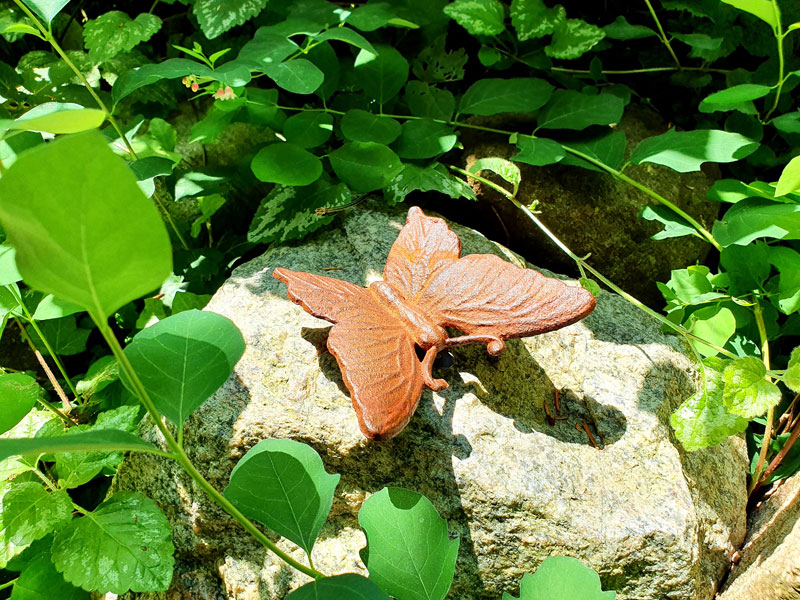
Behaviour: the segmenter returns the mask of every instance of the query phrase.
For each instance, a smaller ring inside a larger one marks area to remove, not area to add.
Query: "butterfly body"
[[[375,282],[366,288],[328,277],[276,268],[272,275],[286,284],[288,297],[314,316],[335,323],[328,337],[328,347],[339,363],[344,382],[350,392],[362,432],[371,440],[387,439],[400,432],[412,417],[424,385],[436,391],[447,388],[447,382],[432,377],[433,363],[439,350],[471,343],[484,343],[491,355],[499,355],[505,347],[504,340],[535,335],[569,325],[588,315],[595,307],[595,299],[587,290],[570,286],[529,269],[523,269],[492,255],[470,255],[460,258],[461,242],[442,219],[425,216],[419,208],[411,207],[406,222],[391,250],[384,271],[384,281]],[[445,326],[461,330],[465,335],[449,338]],[[425,352],[422,360],[417,356],[416,347]]]

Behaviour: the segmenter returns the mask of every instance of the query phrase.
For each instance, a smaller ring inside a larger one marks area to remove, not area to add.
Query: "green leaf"
[[[719,56],[720,49],[724,40],[724,37],[712,37],[706,34],[698,33],[688,33],[684,34],[676,33],[672,37],[688,45],[692,48],[688,55],[692,58],[701,58],[705,60],[712,61]]]
[[[569,147],[597,160],[617,170],[623,164],[627,142],[624,132],[612,130],[602,132],[582,141],[569,143]],[[561,163],[565,165],[579,166],[585,169],[606,172],[589,162],[577,156],[567,153]]]
[[[21,421],[24,416],[34,407],[39,396],[41,389],[34,379],[21,373],[7,373],[0,375],[0,404],[3,408],[0,412],[0,433],[5,433]]]
[[[777,29],[780,22],[780,12],[776,3],[769,0],[720,0],[738,9],[752,14],[770,25],[773,29]]]
[[[333,130],[333,119],[329,114],[322,112],[301,112],[287,119],[284,125],[284,135],[287,141],[303,148],[312,148],[320,145],[326,142],[332,134]]]
[[[781,115],[771,120],[770,123],[778,130],[787,133],[800,133],[800,112],[794,112]]]
[[[298,545],[309,554],[331,508],[334,491],[340,478],[338,474],[328,474],[318,454],[309,446],[292,440],[268,439],[258,443],[239,461],[232,471],[229,484],[224,491],[225,497],[247,516],[257,520]]]
[[[605,36],[603,29],[579,19],[567,19],[556,26],[550,45],[545,47],[545,54],[550,57],[560,59],[574,59],[580,57],[602,40]]]
[[[16,250],[9,243],[5,242],[0,245],[0,286],[4,286],[21,281],[22,277],[16,266]]]
[[[179,425],[226,381],[244,351],[244,341],[238,329],[229,319],[213,312],[190,310],[173,315],[139,332],[124,351],[158,410],[175,424]],[[122,380],[132,392],[133,387],[123,374]]]
[[[400,123],[393,119],[358,109],[351,109],[346,112],[341,121],[341,130],[343,138],[357,142],[373,142],[381,144],[389,144],[398,138],[403,130]]]
[[[76,385],[76,391],[85,399],[89,399],[95,394],[101,391],[110,384],[118,380],[118,364],[115,358],[111,355],[107,355],[98,359],[91,364],[84,376],[80,379]]]
[[[278,86],[292,93],[301,94],[310,94],[316,91],[322,84],[324,80],[324,74],[318,67],[308,60],[301,58],[287,61],[279,64],[277,67],[266,69],[265,72]]]
[[[52,295],[46,295],[39,303],[33,315],[33,319],[37,321],[43,320],[56,319],[75,314],[84,310],[81,306],[69,302],[58,298]]]
[[[704,303],[711,299],[715,299],[718,295],[712,292],[712,286],[709,267],[698,265],[683,269],[671,271],[671,279],[667,282],[667,286],[681,303],[689,305]]]
[[[172,315],[194,309],[201,310],[208,304],[212,297],[210,294],[196,294],[189,292],[179,292],[175,294],[172,303]]]
[[[76,133],[100,127],[103,123],[106,115],[103,111],[96,109],[88,109],[76,104],[68,103],[48,102],[39,105],[24,114],[9,125],[9,129],[16,130],[37,131],[58,134]]]
[[[407,83],[405,90],[405,99],[412,115],[420,117],[448,121],[452,119],[455,108],[455,99],[452,93],[447,90],[441,89],[431,84],[416,80],[412,80]]]
[[[370,42],[360,34],[353,30],[346,27],[336,27],[327,30],[318,35],[312,37],[318,42],[334,40],[342,41],[367,52],[377,55],[377,52]]]
[[[27,456],[35,456],[48,453],[113,451],[161,452],[155,446],[126,431],[105,429],[103,430],[94,430],[73,435],[54,437],[26,438],[10,438],[0,439],[0,460],[16,455]]]
[[[553,86],[541,79],[529,78],[511,78],[509,79],[483,79],[476,82],[464,93],[459,106],[459,113],[486,116],[502,113],[514,112],[523,113],[532,112],[543,106],[550,99],[553,92]]]
[[[723,379],[725,383],[723,391],[723,399],[725,406],[729,412],[749,420],[761,416],[771,407],[777,405],[781,398],[781,392],[775,384],[765,379],[766,367],[760,359],[753,357],[744,357],[731,362],[726,366],[723,372]]]
[[[800,156],[796,156],[784,167],[776,187],[775,196],[779,197],[789,193],[798,191],[800,188]]]
[[[114,58],[117,54],[129,51],[140,43],[149,40],[162,26],[161,18],[149,13],[139,14],[135,19],[131,19],[126,13],[115,10],[103,14],[85,23],[83,32],[85,45],[89,53],[89,58],[96,63],[101,63]]]
[[[556,27],[567,19],[565,10],[562,5],[557,5],[552,8],[547,8],[542,0],[512,0],[510,10],[512,24],[516,30],[519,41],[542,37],[553,33]]]
[[[613,39],[626,41],[636,39],[641,39],[652,36],[657,36],[657,33],[651,28],[641,25],[636,25],[630,24],[624,16],[620,15],[611,24],[607,25],[602,28],[608,38]]]
[[[800,310],[800,253],[790,248],[782,246],[767,247],[768,251],[767,262],[775,266],[779,273],[777,284],[778,294],[769,298],[775,304],[781,312],[788,315]],[[740,248],[740,246],[732,246],[724,249],[723,254],[733,248]],[[741,248],[753,248],[752,244]],[[758,265],[749,268],[765,268]],[[769,271],[768,266],[764,270]]]
[[[50,600],[56,598],[60,600],[91,600],[89,593],[76,587],[65,581],[63,577],[55,568],[48,552],[43,552],[34,558],[22,571],[15,583],[9,600]]]
[[[678,439],[686,450],[693,451],[718,444],[730,436],[744,431],[748,425],[748,421],[727,411],[723,401],[723,382],[721,373],[709,367],[704,367],[705,377],[705,387],[697,392],[681,404],[670,417],[670,422]]]
[[[400,488],[385,488],[371,496],[364,502],[358,516],[359,522],[367,537],[367,547],[361,551],[362,559],[369,571],[370,577],[384,591],[400,600],[442,600],[447,594],[451,585],[459,546],[459,539],[449,539],[446,521],[440,517],[429,500],[416,492]]]
[[[381,106],[396,96],[405,84],[408,78],[409,65],[405,58],[394,48],[387,45],[379,44],[374,47],[377,55],[372,52],[361,50],[356,57],[354,66],[358,84],[368,97],[378,102]]]
[[[278,142],[264,147],[254,156],[251,162],[251,168],[256,177],[262,182],[278,183],[283,185],[302,186],[309,185],[318,179],[322,174],[322,163],[318,158],[297,144],[285,142]]]
[[[512,162],[503,158],[497,157],[487,157],[475,161],[469,168],[469,172],[476,174],[483,170],[488,170],[494,173],[513,185],[515,192],[521,182],[521,173],[519,167]]]
[[[375,583],[360,575],[348,573],[324,578],[310,582],[286,596],[286,600],[390,600]]]
[[[226,203],[225,197],[219,194],[213,194],[206,196],[201,196],[197,197],[198,207],[201,213],[194,221],[192,221],[190,234],[194,238],[198,237],[202,226],[210,221],[211,217]]]
[[[700,130],[681,132],[672,129],[661,135],[647,138],[636,146],[629,160],[633,165],[648,162],[663,165],[682,173],[701,170],[702,163],[707,162],[727,163],[741,159],[755,151],[760,144],[739,134],[717,130]]]
[[[402,127],[402,133],[394,144],[394,149],[399,157],[409,159],[422,159],[431,158],[447,152],[453,148],[457,141],[457,136],[453,129],[444,124],[425,119],[411,120],[405,122]]]
[[[347,18],[346,22],[359,30],[369,32],[380,28],[388,24],[399,17],[395,8],[389,4],[381,2],[371,2],[368,4],[361,4],[356,7]]]
[[[728,246],[732,244],[745,245],[760,237],[764,237],[789,240],[800,239],[800,205],[781,203],[760,198],[749,198],[738,202],[727,211],[720,221],[715,222],[711,233],[722,246]]]
[[[769,248],[765,243],[758,243],[745,246],[733,245],[724,248],[720,254],[720,264],[724,269],[730,280],[728,290],[731,295],[737,297],[743,297],[753,293],[760,294],[764,292],[763,285],[770,273]],[[784,250],[794,251],[787,248],[780,248]]]
[[[337,176],[352,189],[357,192],[366,193],[385,187],[392,179],[402,171],[403,165],[399,158],[391,149],[384,145],[370,142],[351,142],[344,145],[329,155],[329,159],[332,167]]]
[[[69,0],[25,0],[25,4],[27,5],[45,20],[48,25],[49,25],[58,13],[68,4]]]
[[[339,207],[351,202],[351,192],[344,183],[334,185],[323,178],[309,186],[301,187],[276,185],[262,201],[251,223],[247,238],[249,242],[258,243],[285,242],[291,240],[300,239],[333,221],[333,216],[320,216],[315,213],[317,209]]]
[[[526,573],[521,580],[519,600],[613,600],[617,597],[615,591],[602,591],[599,575],[593,570],[574,558],[565,556],[550,556],[543,561],[534,574]],[[518,600],[507,593],[503,593],[503,600]]]
[[[213,39],[232,28],[244,23],[261,12],[267,4],[267,0],[196,0],[192,8],[204,35],[209,39]]]
[[[712,94],[703,99],[700,105],[726,105],[749,101],[764,97],[773,90],[770,86],[751,84],[740,84]]]
[[[16,263],[26,282],[33,287],[84,307],[97,320],[103,320],[124,304],[158,287],[171,271],[171,248],[165,228],[156,209],[140,190],[133,175],[123,161],[110,150],[104,138],[96,132],[88,132],[62,138],[32,149],[21,156],[0,180],[0,220],[17,252]],[[41,186],[41,167],[48,164],[46,189]]]
[[[692,333],[700,338],[717,346],[723,347],[735,332],[736,328],[736,320],[730,309],[724,307],[710,306],[698,310],[692,313],[688,322],[688,327]],[[705,357],[717,356],[718,351],[703,343],[691,340],[692,344],[698,353]]]
[[[59,355],[73,355],[85,351],[90,330],[77,327],[76,318],[73,314],[66,317],[44,321],[38,325],[43,336],[49,343],[55,353]],[[37,347],[41,349],[42,354],[51,355],[44,345],[37,331],[31,327],[27,327],[27,331]]]
[[[662,222],[666,227],[652,236],[652,239],[658,240],[689,235],[693,235],[697,237],[701,237],[695,228],[684,219],[665,206],[660,205],[654,206],[647,206],[642,210],[641,217],[647,220]]]
[[[510,158],[512,161],[524,163],[535,166],[542,166],[559,162],[564,158],[565,154],[562,146],[553,140],[524,135],[519,135],[517,142],[517,147],[520,152]]]
[[[72,519],[73,504],[70,496],[64,490],[47,491],[40,482],[24,482],[20,483],[12,483],[8,491],[3,497],[2,525],[5,530],[5,535],[16,545],[25,546],[59,528]]]
[[[800,345],[792,350],[783,379],[784,383],[793,391],[800,392]]]
[[[435,191],[445,194],[452,198],[462,197],[472,200],[477,200],[473,190],[464,181],[449,174],[443,164],[437,163],[423,168],[413,164],[406,164],[404,169],[384,188],[384,199],[391,205],[402,202],[408,194],[414,191],[428,192]]]
[[[75,519],[55,537],[52,548],[52,561],[66,580],[89,591],[100,590],[120,594],[130,591],[138,592],[167,590],[172,579],[174,547],[171,540],[171,528],[165,516],[152,500],[139,493],[131,492],[118,492],[84,517]]]
[[[546,107],[541,111],[538,117],[538,128],[555,129],[581,130],[592,125],[609,125],[619,123],[622,117],[624,106],[624,99],[611,94],[588,95],[572,90],[556,90]]]
[[[711,188],[706,193],[707,198],[718,202],[735,203],[743,199],[757,195],[744,183],[735,179],[721,179],[714,182]]]
[[[443,8],[444,13],[463,27],[472,35],[476,36],[481,35],[492,36],[500,34],[505,30],[503,5],[497,0],[455,0]]]

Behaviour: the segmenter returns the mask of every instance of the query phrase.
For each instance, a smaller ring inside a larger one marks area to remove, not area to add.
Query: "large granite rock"
[[[740,553],[740,558],[733,568],[718,600],[800,600],[800,521],[800,475],[796,474],[787,480],[766,500],[757,507],[748,518],[747,537]]]
[[[405,211],[369,204],[345,214],[340,226],[296,246],[276,247],[236,270],[207,307],[232,319],[242,331],[248,347],[230,380],[187,422],[185,446],[204,474],[221,490],[238,458],[263,438],[290,438],[311,444],[321,455],[329,472],[342,473],[331,515],[312,553],[315,566],[324,573],[365,572],[357,551],[366,544],[356,514],[365,498],[387,485],[407,487],[427,495],[461,541],[456,573],[449,599],[497,600],[505,590],[516,594],[522,574],[534,571],[547,555],[572,555],[599,571],[605,589],[617,589],[619,599],[709,600],[744,534],[746,453],[742,439],[733,438],[713,448],[687,455],[668,428],[668,415],[695,387],[694,370],[678,339],[661,334],[657,323],[614,294],[600,293],[595,313],[575,325],[538,337],[510,341],[504,355],[492,359],[481,346],[456,348],[454,368],[433,373],[448,380],[451,388],[440,393],[424,392],[417,413],[402,434],[387,442],[369,442],[361,434],[336,362],[325,347],[329,324],[314,318],[287,300],[284,286],[270,275],[275,267],[322,273],[363,285],[380,276],[388,251],[405,219]],[[168,598],[280,599],[306,580],[259,547],[171,463],[150,455],[133,455],[120,468],[115,487],[141,490],[155,499],[171,520],[179,565]],[[494,253],[519,263],[519,258],[471,230],[453,225],[467,253]],[[554,389],[560,389],[562,420],[549,425],[542,404],[553,402]],[[304,553],[282,538],[278,544],[301,561]],[[586,423],[601,447],[594,447],[579,426]],[[144,427],[145,436],[156,439],[152,428]]]
[[[694,236],[656,240],[650,238],[664,227],[659,223],[642,219],[639,215],[644,207],[658,203],[637,189],[604,173],[560,164],[538,167],[517,163],[523,175],[517,198],[526,205],[537,200],[542,222],[580,256],[591,253],[590,264],[641,301],[660,309],[665,302],[654,282],[669,280],[671,269],[679,269],[702,261],[710,248],[709,244]],[[473,186],[482,201],[455,200],[431,193],[425,200],[428,206],[465,224],[474,226],[536,261],[538,265],[555,271],[572,273],[576,270],[570,258],[556,250],[552,243],[529,221],[518,217],[517,209],[501,195],[478,182]],[[706,199],[706,193],[718,174],[717,166],[709,162],[707,172],[678,173],[666,167],[646,163],[627,167],[625,174],[654,190],[680,207],[710,230],[720,208],[720,204]],[[461,133],[463,164],[468,169],[477,159],[494,156],[509,158],[519,151],[504,136],[465,128]],[[632,105],[627,108],[618,129],[626,134],[629,152],[641,139],[663,133],[668,128],[662,119],[650,110]],[[508,116],[481,118],[478,123],[507,130],[531,131],[534,124],[508,120]],[[490,174],[484,173],[489,178],[508,186]]]

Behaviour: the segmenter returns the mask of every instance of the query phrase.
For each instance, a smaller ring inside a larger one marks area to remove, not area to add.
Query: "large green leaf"
[[[43,552],[35,557],[22,571],[15,583],[9,600],[91,600],[90,594],[84,590],[77,588],[64,580],[63,576],[58,572],[52,562],[48,552]]]
[[[56,354],[68,356],[77,354],[85,350],[90,332],[91,330],[77,327],[76,316],[70,315],[65,317],[44,321],[38,325],[44,337],[48,341]],[[41,352],[46,355],[51,355],[45,347],[37,331],[29,326],[26,330],[38,348],[41,348]]]
[[[326,142],[332,134],[333,130],[333,119],[329,114],[322,112],[301,112],[287,119],[284,125],[284,135],[287,141],[303,148],[312,148],[320,145]]]
[[[624,99],[612,94],[590,95],[571,90],[556,90],[548,103],[538,116],[538,128],[581,130],[592,125],[609,125],[619,123],[622,117],[624,106]]]
[[[373,142],[381,144],[390,144],[399,137],[402,131],[402,127],[399,122],[391,118],[375,114],[359,109],[350,109],[343,115],[341,122],[341,129],[342,135],[345,139],[356,142]]]
[[[740,84],[712,94],[703,99],[700,105],[727,105],[750,101],[766,96],[773,89],[769,86],[753,84]]]
[[[318,42],[334,40],[342,41],[358,48],[364,50],[373,54],[377,54],[377,52],[370,42],[360,34],[352,29],[345,27],[336,27],[327,30],[313,37]]]
[[[43,537],[71,520],[73,509],[72,500],[65,490],[47,491],[40,482],[29,481],[20,483],[12,482],[7,492],[3,497],[2,527],[5,531],[5,536],[15,544],[23,546]]]
[[[715,130],[699,130],[680,132],[672,129],[661,135],[645,139],[636,146],[629,160],[632,164],[639,164],[643,162],[651,162],[669,167],[678,172],[700,171],[703,162],[717,162],[722,163],[733,162],[749,155],[759,147],[758,143],[737,133]]]
[[[535,111],[544,105],[550,98],[554,88],[544,80],[532,78],[512,78],[508,79],[481,79],[468,88],[461,100],[458,113],[485,116],[510,112],[524,113]]]
[[[716,240],[723,246],[728,246],[732,244],[745,245],[760,237],[772,238],[789,240],[800,239],[800,205],[792,203],[782,203],[760,198],[749,198],[738,202],[727,211],[720,221],[715,222],[712,232]]]
[[[693,312],[688,323],[690,329],[694,335],[717,346],[723,347],[735,332],[736,328],[736,320],[730,309],[724,307],[710,306]],[[708,345],[692,340],[691,343],[700,354],[706,357],[715,356],[719,352]]]
[[[338,207],[352,202],[351,192],[344,183],[333,184],[325,179],[320,179],[311,185],[302,187],[276,185],[262,201],[251,223],[247,236],[248,241],[256,243],[284,242],[302,238],[323,226],[333,222],[333,215],[322,216],[315,213],[317,209]]]
[[[50,24],[57,14],[68,4],[69,0],[25,0],[25,3]]]
[[[767,259],[779,272],[777,280],[777,296],[773,295],[769,298],[778,308],[782,312],[788,315],[800,310],[800,253],[790,248],[783,246],[769,246],[768,250]],[[724,250],[723,254],[732,248],[752,248],[753,244],[746,246],[730,246]]]
[[[390,204],[396,204],[403,201],[407,195],[413,191],[419,191],[423,192],[434,191],[445,194],[452,198],[466,198],[472,200],[477,200],[474,191],[466,182],[448,173],[446,168],[439,162],[424,168],[413,164],[406,164],[404,168],[384,189],[384,199]]]
[[[21,156],[0,180],[0,220],[17,252],[16,263],[26,282],[33,287],[55,295],[85,308],[98,320],[103,320],[123,305],[147,292],[157,289],[171,271],[171,248],[165,227],[156,209],[140,190],[134,176],[122,160],[110,150],[104,138],[96,132],[86,132],[58,139],[46,145],[36,147]],[[47,165],[47,187],[42,187],[42,165]]]
[[[158,410],[178,426],[220,387],[231,374],[236,363],[244,352],[245,345],[241,333],[228,318],[212,312],[189,310],[166,318],[138,333],[124,351]],[[131,383],[123,376],[123,381],[133,391]]]
[[[601,131],[600,133],[576,142],[571,142],[568,147],[597,160],[606,165],[616,169],[620,168],[624,162],[627,140],[624,132],[616,130]],[[568,152],[562,160],[562,164],[582,167],[589,170],[604,172],[601,168],[576,155]]]
[[[500,34],[504,31],[504,7],[498,0],[456,0],[444,7],[444,13],[466,29],[470,34],[492,36]]]
[[[750,13],[769,24],[775,30],[780,22],[780,11],[776,2],[769,0],[720,0],[723,2],[741,10]]]
[[[360,575],[349,573],[325,578],[310,582],[286,596],[286,600],[389,600],[389,598],[375,583]]]
[[[0,460],[16,455],[27,456],[35,456],[48,453],[113,451],[128,451],[161,452],[158,448],[129,432],[109,429],[94,430],[79,434],[55,437],[21,438],[8,438],[0,439]]]
[[[743,431],[748,427],[748,421],[727,411],[723,401],[723,384],[721,372],[705,366],[705,386],[681,404],[669,418],[678,439],[686,450],[693,451],[718,444],[730,436]]]
[[[0,405],[2,409],[0,413],[0,433],[4,433],[16,425],[35,405],[41,389],[34,379],[22,373],[7,373],[0,375]]]
[[[69,302],[56,297],[51,294],[46,296],[39,302],[33,315],[33,319],[37,321],[43,320],[58,319],[78,313],[83,311],[83,308],[78,305]]]
[[[139,493],[131,492],[118,492],[95,509],[81,518],[75,519],[55,537],[52,548],[52,561],[66,580],[89,591],[101,591],[121,594],[130,591],[139,592],[167,590],[172,579],[174,547],[171,540],[171,528],[165,516],[152,500]]]
[[[566,15],[564,7],[558,4],[549,9],[542,0],[512,0],[510,10],[511,19],[519,40],[524,41],[529,39],[542,37],[553,33],[557,25],[565,21]]]
[[[526,573],[521,580],[519,600],[614,600],[616,596],[616,591],[602,591],[600,579],[597,573],[574,558],[563,556],[550,556],[543,561],[534,574]],[[507,593],[503,593],[503,600],[518,600]]]
[[[642,25],[634,25],[628,22],[624,15],[620,15],[611,23],[603,27],[603,30],[609,39],[624,40],[640,39],[659,35],[652,29]]]
[[[524,135],[519,135],[517,142],[517,146],[520,152],[510,158],[516,162],[521,162],[535,166],[541,166],[556,163],[563,159],[565,155],[563,147],[558,143],[548,139]]]
[[[439,88],[434,85],[413,79],[407,83],[405,90],[405,99],[412,115],[420,117],[447,121],[451,120],[455,109],[455,99],[452,93],[447,90]]]
[[[330,511],[334,492],[340,476],[326,473],[320,456],[309,446],[292,440],[270,439],[259,442],[238,462],[231,474],[230,481],[223,494],[241,511],[249,517],[257,520],[298,545],[310,555],[315,541]]]
[[[214,39],[231,28],[244,23],[261,12],[267,4],[267,0],[195,0],[193,10],[204,35],[209,39]]]
[[[551,42],[545,49],[545,55],[559,59],[574,59],[581,56],[602,40],[605,36],[603,29],[579,19],[566,19],[556,24]]]
[[[357,56],[354,65],[358,83],[368,97],[378,102],[381,106],[396,95],[404,86],[408,78],[409,65],[406,59],[393,47],[381,44],[374,47],[377,54],[362,49]]]
[[[366,142],[352,142],[344,145],[329,155],[330,164],[338,177],[352,189],[357,192],[366,193],[385,187],[390,181],[402,171],[403,165],[399,158],[390,148],[381,144]]]
[[[15,120],[8,123],[8,128],[14,130],[38,131],[59,134],[76,133],[100,127],[105,120],[106,115],[102,110],[85,108],[77,104],[69,103],[47,102],[38,105],[25,113]]]
[[[800,190],[800,156],[796,156],[784,167],[776,187],[775,194],[776,197],[782,196]]]
[[[251,170],[260,181],[295,186],[303,186],[311,184],[322,175],[322,165],[319,159],[299,145],[287,142],[277,142],[261,148],[251,161]]]
[[[457,136],[452,128],[444,124],[426,119],[410,120],[405,122],[402,127],[402,133],[393,146],[399,157],[409,159],[425,159],[434,157],[449,151],[454,147],[457,141]]]
[[[290,92],[298,94],[310,94],[316,91],[322,84],[324,80],[324,73],[315,65],[310,61],[306,59],[295,59],[286,61],[273,68],[265,69],[264,72],[280,87]]]
[[[400,488],[385,488],[366,499],[359,513],[359,523],[365,532],[368,546],[360,553],[372,579],[386,592],[399,600],[442,600],[447,594],[451,585],[459,546],[459,539],[449,539],[446,521],[440,517],[429,500],[416,492]]]
[[[755,357],[745,357],[728,363],[723,372],[723,379],[725,383],[723,391],[723,399],[725,406],[729,412],[749,420],[762,415],[771,407],[776,405],[781,399],[781,392],[775,384],[765,379],[766,368],[762,361]]]
[[[102,14],[86,23],[83,30],[85,45],[89,53],[89,57],[98,64],[114,58],[117,54],[129,51],[138,44],[148,40],[161,28],[162,22],[160,18],[150,13],[143,13],[132,19],[122,11],[114,10]]]

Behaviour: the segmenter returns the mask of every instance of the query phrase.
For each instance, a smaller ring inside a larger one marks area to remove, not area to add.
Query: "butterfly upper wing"
[[[441,270],[432,278],[419,296],[418,306],[437,323],[459,329],[467,334],[490,335],[505,339],[530,336],[554,330],[576,322],[591,313],[597,302],[586,289],[568,286],[561,281],[541,274],[534,270],[520,268],[494,255],[475,254],[465,256]]]
[[[399,321],[385,309],[367,289],[338,279],[278,268],[272,274],[286,284],[288,297],[312,315],[335,323],[328,337],[328,347],[340,366],[344,383],[349,390],[362,432],[371,439],[386,439],[399,433],[411,418],[419,400],[423,385],[423,370],[412,341]]]
[[[406,222],[391,249],[384,270],[384,280],[396,287],[409,302],[416,303],[429,281],[460,258],[461,242],[457,235],[450,230],[443,219],[425,216],[418,207],[412,207],[409,211]]]

